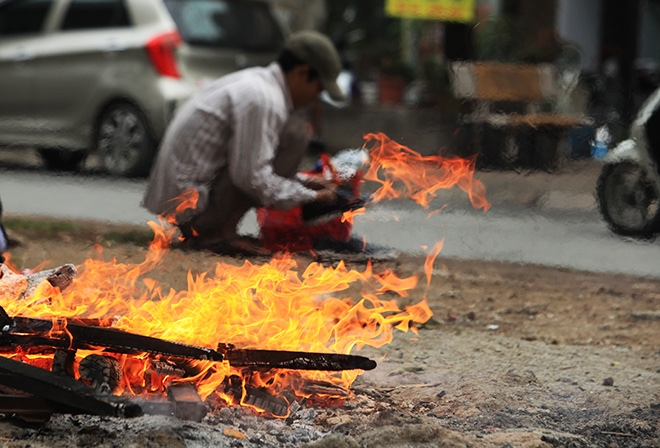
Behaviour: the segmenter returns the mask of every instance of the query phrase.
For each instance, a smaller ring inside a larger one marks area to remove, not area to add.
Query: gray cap
[[[311,65],[318,73],[324,88],[333,100],[341,102],[346,100],[345,95],[336,83],[336,79],[342,68],[340,57],[335,47],[328,37],[318,32],[310,30],[303,30],[292,34],[285,44],[285,49],[289,51],[298,58]]]

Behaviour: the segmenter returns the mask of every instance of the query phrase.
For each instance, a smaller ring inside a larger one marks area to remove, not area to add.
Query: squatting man
[[[322,180],[298,178],[297,173],[309,139],[308,125],[293,112],[313,105],[324,89],[334,101],[344,101],[345,97],[335,80],[343,68],[337,50],[327,37],[314,31],[303,31],[292,34],[277,59],[266,67],[248,68],[217,79],[185,103],[179,110],[165,133],[143,200],[143,206],[154,213],[172,215],[179,196],[191,188],[199,194],[196,208],[187,210],[174,216],[186,245],[194,249],[207,249],[220,253],[235,253],[263,255],[269,254],[255,239],[238,235],[237,228],[241,219],[250,208],[263,206],[286,209],[308,203],[332,204],[338,197],[330,184]]]

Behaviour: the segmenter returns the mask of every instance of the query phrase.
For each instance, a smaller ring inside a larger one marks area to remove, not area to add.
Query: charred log
[[[265,389],[246,385],[243,399],[241,403],[252,406],[256,408],[267,412],[277,417],[285,417],[288,415],[289,407],[289,403],[285,398],[274,396]]]
[[[75,372],[74,367],[76,351],[74,350],[59,349],[54,352],[53,358],[53,362],[51,368],[51,370],[54,374],[64,376],[75,377]]]
[[[81,412],[97,415],[132,417],[141,415],[142,411],[140,407],[126,400],[112,396],[100,396],[96,390],[72,378],[58,376],[47,370],[0,356],[0,384],[43,398],[67,409],[74,408]]]
[[[195,376],[193,375],[189,375],[186,369],[179,367],[171,362],[164,360],[151,360],[151,369],[156,375],[163,376],[169,376],[173,377],[182,378],[189,376]]]
[[[12,395],[0,394],[0,414],[13,414],[28,422],[44,422],[48,420],[52,414],[58,413],[77,414],[84,413],[81,409],[54,402],[43,398],[31,395]]]
[[[324,381],[317,381],[307,380],[301,385],[300,389],[304,394],[313,395],[327,395],[335,397],[340,397],[345,398],[349,396],[348,391],[343,387]]]
[[[289,412],[289,402],[286,398],[275,396],[266,389],[252,386],[246,383],[244,385],[244,381],[239,375],[232,375],[226,378],[222,386],[224,392],[227,396],[231,397],[234,402],[253,407],[258,410],[267,412],[277,417],[286,417]]]
[[[170,384],[167,389],[167,395],[169,400],[175,403],[174,414],[177,418],[185,420],[201,421],[208,411],[196,389],[191,383],[179,383],[177,384]]]
[[[91,386],[96,390],[102,393],[108,394],[113,393],[119,388],[122,378],[122,370],[121,365],[118,360],[112,357],[95,354],[91,354],[82,359],[79,365],[79,369],[80,379],[85,383]]]
[[[220,361],[224,359],[221,353],[214,350],[126,332],[112,328],[107,328],[75,324],[63,319],[56,322],[60,328],[66,327],[66,333],[72,337],[72,341],[60,340],[75,348],[103,347],[110,351],[117,353],[140,353],[145,352],[160,355],[201,360]],[[53,321],[49,320],[20,317],[13,317],[14,324],[6,331],[15,336],[30,334],[41,335],[50,333],[53,329]],[[23,338],[21,344],[29,344],[29,340]],[[52,344],[58,344],[57,338],[52,338]],[[43,338],[42,342],[46,344],[48,338]],[[62,343],[53,346],[60,347]]]
[[[229,364],[235,367],[243,367],[277,369],[311,370],[337,371],[358,369],[363,370],[373,370],[376,366],[376,362],[368,358],[360,356],[328,353],[318,353],[306,352],[228,348],[223,353]]]

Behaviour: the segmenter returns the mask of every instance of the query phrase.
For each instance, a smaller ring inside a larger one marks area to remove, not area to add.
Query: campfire
[[[19,273],[17,267],[2,265],[0,288],[0,413],[16,413],[30,417],[59,413],[81,413],[128,416],[155,413],[200,420],[210,407],[243,406],[277,417],[286,417],[293,402],[339,404],[351,397],[350,386],[361,373],[376,367],[376,361],[353,354],[365,346],[380,347],[392,341],[394,331],[418,333],[416,327],[433,316],[424,298],[401,310],[392,296],[407,297],[420,278],[401,278],[390,269],[375,269],[369,262],[363,270],[351,269],[343,261],[331,267],[312,262],[301,272],[294,256],[282,252],[263,265],[218,263],[212,273],[188,274],[186,290],[167,289],[156,280],[176,234],[163,218],[160,223],[150,223],[155,235],[144,261],[136,265],[90,258],[80,266],[66,265],[47,271]],[[369,202],[405,196],[428,208],[438,189],[457,186],[467,193],[474,208],[488,209],[482,183],[473,179],[474,159],[424,157],[378,133],[365,136],[371,163],[363,178],[380,185]],[[424,267],[428,282],[441,244],[431,249]],[[194,196],[186,196],[178,207],[194,207]],[[361,299],[353,300],[347,292],[358,290]],[[354,219],[359,212],[346,212],[344,219]]]

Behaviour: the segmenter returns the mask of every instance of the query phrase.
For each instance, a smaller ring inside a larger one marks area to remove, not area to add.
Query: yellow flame
[[[350,269],[342,262],[331,268],[314,262],[301,269],[290,254],[282,254],[262,265],[217,263],[212,271],[199,274],[187,273],[187,288],[166,290],[150,276],[157,273],[175,235],[173,216],[196,206],[197,194],[191,189],[171,204],[172,214],[149,224],[156,235],[142,263],[131,264],[102,260],[102,247],[97,245],[98,257],[88,259],[78,267],[79,275],[64,292],[44,281],[29,297],[21,297],[27,283],[23,277],[3,266],[4,279],[0,284],[0,304],[9,315],[55,319],[51,336],[72,340],[63,318],[98,318],[106,325],[130,332],[215,349],[219,343],[228,343],[240,348],[305,351],[350,354],[366,346],[379,347],[392,342],[394,330],[418,332],[414,325],[428,321],[432,313],[425,298],[403,310],[386,294],[393,292],[405,298],[416,286],[420,276],[400,277],[390,270],[375,273],[370,263],[362,270]],[[270,389],[274,394],[288,389],[299,397],[310,396],[300,388],[307,381],[316,380],[348,388],[361,372],[283,371],[255,372],[231,367],[228,362],[190,361],[184,366],[188,376],[181,378],[158,374],[151,366],[153,355],[114,355],[122,367],[123,381],[117,393],[136,395],[162,393],[168,383],[186,381],[194,383],[203,398],[212,397],[223,402],[236,402],[235,396],[227,390],[228,379],[240,377],[243,385]],[[372,163],[365,178],[382,184],[372,198],[377,201],[407,195],[426,208],[438,189],[456,185],[467,192],[473,205],[486,210],[490,207],[483,195],[485,191],[482,183],[473,179],[474,160],[422,156],[380,134],[367,134],[366,141],[376,143],[370,151]],[[37,353],[19,348],[6,355],[49,368],[53,353]],[[434,261],[442,246],[441,241],[431,250],[424,267],[429,285]],[[93,351],[77,350],[76,364]],[[344,214],[346,221],[365,211],[359,210]]]

